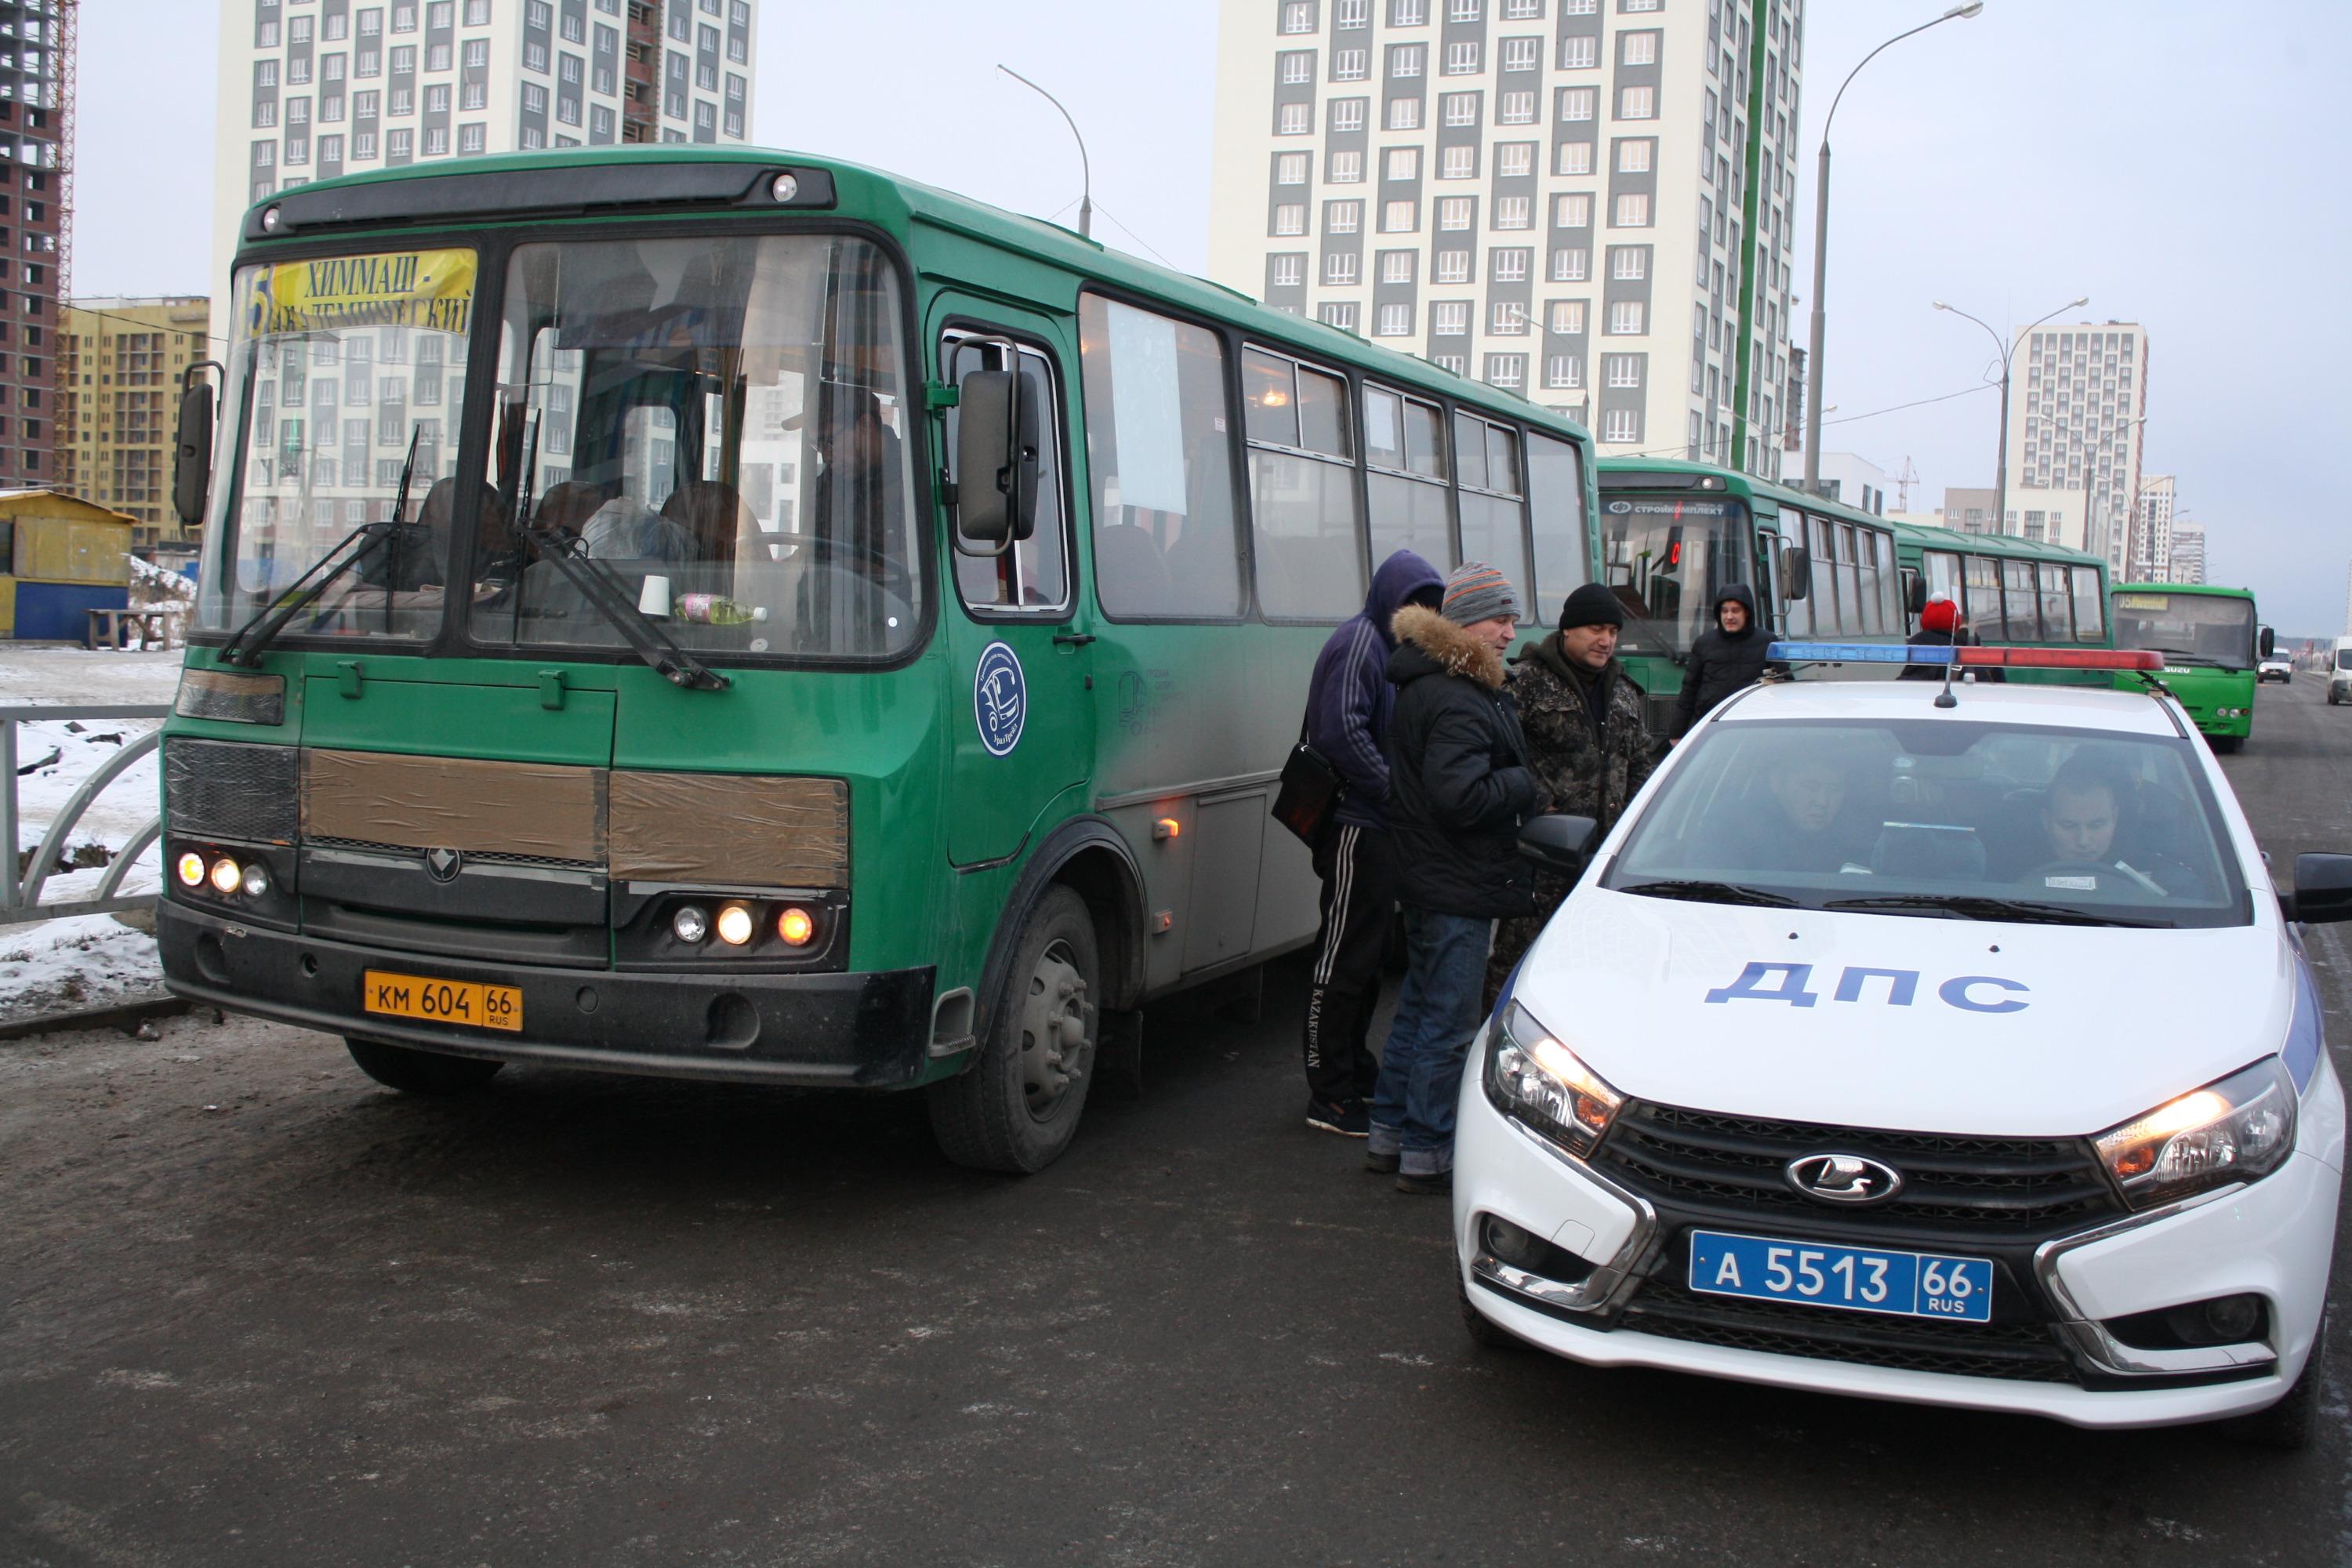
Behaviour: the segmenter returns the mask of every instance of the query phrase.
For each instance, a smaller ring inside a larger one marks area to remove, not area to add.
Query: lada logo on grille
[[[450,848],[433,848],[425,852],[425,861],[429,873],[436,882],[448,883],[457,876],[462,868],[464,858],[461,851]]]
[[[1784,1170],[1787,1182],[1799,1194],[1822,1202],[1846,1205],[1863,1205],[1886,1201],[1901,1191],[1905,1180],[1899,1172],[1878,1161],[1846,1153],[1825,1152],[1806,1155],[1790,1162]]]

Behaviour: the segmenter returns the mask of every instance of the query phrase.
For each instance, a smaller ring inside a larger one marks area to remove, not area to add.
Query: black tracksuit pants
[[[1370,1096],[1379,1067],[1368,1046],[1369,1030],[1379,1001],[1382,967],[1396,913],[1397,865],[1393,843],[1386,830],[1340,823],[1315,852],[1314,866],[1321,883],[1320,917],[1303,1029],[1305,1071],[1312,1096],[1320,1101],[1345,1101]]]

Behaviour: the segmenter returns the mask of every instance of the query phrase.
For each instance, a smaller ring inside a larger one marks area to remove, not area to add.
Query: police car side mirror
[[[1588,816],[1555,814],[1536,816],[1523,826],[1518,837],[1519,853],[1571,877],[1580,875],[1600,836],[1597,821]]]
[[[2288,920],[2315,923],[2352,921],[2352,854],[2308,852],[2295,856],[2294,890],[2280,895],[2283,912]]]

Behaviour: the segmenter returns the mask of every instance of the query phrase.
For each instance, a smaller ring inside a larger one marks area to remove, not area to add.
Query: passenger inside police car
[[[1867,805],[1874,792],[1861,786],[1853,761],[1845,751],[1791,740],[1760,747],[1748,780],[1737,797],[1697,831],[1697,860],[1710,868],[1827,874],[1865,872],[1879,815]]]

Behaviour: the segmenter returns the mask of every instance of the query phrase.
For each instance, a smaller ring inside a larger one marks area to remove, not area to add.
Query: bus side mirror
[[[1907,613],[1915,618],[1923,613],[1927,601],[1927,587],[1922,574],[1906,567],[1902,573],[1906,586],[1906,602]]]
[[[1810,563],[1808,552],[1801,546],[1791,544],[1783,547],[1780,557],[1780,570],[1784,599],[1792,602],[1805,599],[1809,588]]]
[[[2279,895],[2283,912],[2288,920],[2315,923],[2337,922],[2352,920],[2352,855],[2307,851],[2295,857],[2294,890]]]
[[[1038,458],[1037,416],[1033,400],[1023,396],[1019,378],[1013,371],[979,370],[961,377],[958,402],[956,528],[963,539],[998,547],[985,553],[999,553],[1010,542],[1030,538],[1034,530]]]
[[[1523,826],[1517,839],[1520,853],[1571,878],[1580,875],[1586,861],[1600,836],[1598,824],[1592,817],[1560,814],[1549,814],[1537,816]]]
[[[2259,628],[2259,654],[2262,658],[2267,659],[2273,657],[2275,646],[2275,634],[2273,626],[2264,626]]]
[[[183,394],[177,422],[173,489],[174,510],[183,526],[192,530],[202,526],[214,444],[214,393],[209,383],[193,382]]]

